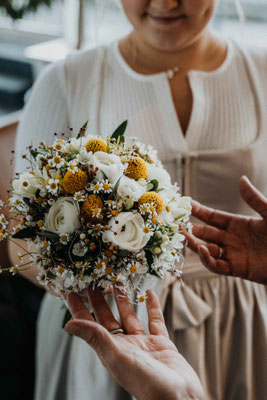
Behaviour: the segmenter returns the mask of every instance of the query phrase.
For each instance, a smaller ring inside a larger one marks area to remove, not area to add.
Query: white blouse
[[[220,67],[212,72],[189,71],[189,81],[193,96],[193,108],[186,136],[184,136],[174,105],[166,73],[147,75],[140,74],[131,69],[121,55],[117,41],[110,46],[87,51],[74,53],[65,60],[51,65],[43,72],[35,85],[18,130],[17,151],[25,152],[25,144],[32,143],[36,145],[42,140],[53,141],[53,132],[64,131],[70,125],[76,133],[88,118],[90,122],[87,132],[107,136],[125,119],[129,120],[127,133],[155,146],[159,150],[177,152],[185,155],[195,151],[239,148],[252,142],[256,138],[257,127],[255,103],[242,52],[234,42],[228,40],[228,51],[226,59]],[[23,162],[17,159],[16,170],[23,170]]]

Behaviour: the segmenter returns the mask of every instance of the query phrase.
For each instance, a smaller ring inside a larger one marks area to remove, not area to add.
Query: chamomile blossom
[[[75,160],[72,160],[68,163],[67,170],[72,172],[73,174],[78,171],[78,163],[77,159],[73,159]]]
[[[108,193],[112,192],[112,187],[109,181],[108,180],[107,178],[106,180],[105,180],[101,182],[102,186],[102,190],[104,193]]]
[[[46,273],[44,271],[40,271],[36,278],[39,283],[39,284],[43,285],[47,285],[48,283],[48,281]]]
[[[54,155],[50,160],[49,158],[48,164],[50,167],[58,169],[64,166],[65,164],[65,159],[61,156],[58,154]]]
[[[135,276],[139,274],[144,274],[147,272],[147,268],[146,266],[141,264],[140,262],[133,260],[134,261],[129,262],[126,267],[126,270],[129,275],[134,277]]]
[[[53,144],[53,148],[58,152],[63,152],[65,147],[65,141],[62,139],[58,138],[58,140],[57,138]]]
[[[4,203],[1,199],[0,201],[0,208],[1,210],[4,206]]]
[[[10,274],[11,272],[13,276],[14,275],[18,273],[19,271],[19,266],[17,265],[13,266],[9,269]]]
[[[60,188],[59,185],[59,179],[51,179],[53,178],[49,179],[47,184],[46,187],[47,191],[53,195],[59,194],[58,193]]]
[[[76,192],[73,196],[73,197],[76,201],[81,202],[85,201],[85,200],[87,196],[87,195],[85,191],[80,191]]]
[[[60,243],[64,244],[62,245],[67,245],[70,239],[68,234],[62,233],[59,238],[60,238]]]
[[[5,216],[3,215],[5,214],[0,214],[0,228],[3,227],[1,228],[6,228],[8,224],[8,222]]]
[[[103,186],[101,182],[98,182],[94,184],[93,189],[93,193],[96,194],[97,194],[101,192],[103,188]]]

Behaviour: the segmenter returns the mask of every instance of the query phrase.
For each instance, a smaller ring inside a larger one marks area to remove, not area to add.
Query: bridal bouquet
[[[41,142],[36,150],[29,145],[27,155],[22,156],[30,163],[27,171],[17,175],[13,182],[9,197],[7,201],[10,212],[10,219],[15,219],[19,222],[10,235],[7,230],[8,222],[4,214],[0,214],[0,239],[24,239],[26,245],[18,255],[20,262],[9,270],[12,274],[36,264],[39,269],[38,280],[42,285],[52,284],[58,294],[63,296],[72,291],[78,292],[90,285],[106,289],[117,283],[122,283],[128,294],[135,293],[135,301],[145,301],[145,296],[141,289],[145,279],[154,276],[162,278],[167,271],[173,271],[179,277],[183,256],[184,238],[181,231],[190,229],[189,217],[191,212],[190,197],[181,197],[177,185],[171,183],[170,177],[157,157],[157,152],[150,146],[146,146],[135,139],[129,139],[127,144],[124,135],[127,124],[125,120],[106,141],[99,137],[86,136],[86,123],[76,137],[68,139],[61,135],[56,135],[54,143],[49,146]],[[26,255],[30,256],[30,262],[22,262]]]

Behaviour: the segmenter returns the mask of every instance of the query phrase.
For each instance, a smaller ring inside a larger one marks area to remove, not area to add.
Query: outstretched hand
[[[118,287],[114,293],[121,320],[121,324],[115,319],[103,295],[99,289],[88,289],[88,296],[91,303],[96,321],[87,309],[82,299],[76,293],[71,293],[68,297],[68,302],[73,318],[65,327],[66,331],[83,339],[95,350],[104,365],[116,380],[122,386],[138,400],[177,399],[204,399],[202,388],[198,378],[194,371],[180,354],[169,338],[158,299],[152,291],[148,291],[147,308],[150,334],[146,334],[141,323],[138,319],[132,305],[127,297]],[[122,328],[124,333],[111,334],[110,331]]]
[[[193,235],[186,234],[188,245],[193,251],[198,252],[202,262],[210,271],[220,274],[238,277],[252,281],[265,284],[267,283],[267,199],[250,182],[247,177],[243,176],[240,180],[239,188],[242,196],[246,203],[262,217],[260,218],[246,217],[216,210],[204,206],[197,202],[192,201],[192,214],[200,220],[206,223],[206,225],[194,225],[193,230]]]

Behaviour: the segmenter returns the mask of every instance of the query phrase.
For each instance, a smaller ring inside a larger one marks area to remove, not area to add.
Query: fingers
[[[121,327],[118,321],[114,318],[113,314],[108,305],[100,289],[96,288],[95,289],[89,288],[88,291],[88,296],[96,318],[97,322],[107,329],[109,331],[111,331],[115,329],[121,328]]]
[[[239,187],[240,193],[242,197],[249,206],[254,210],[261,215],[263,219],[267,222],[267,198],[257,189],[252,184],[246,176],[242,176],[239,183]]]
[[[64,329],[70,334],[78,337],[84,340],[96,351],[99,356],[102,354],[109,354],[113,346],[112,335],[103,327],[95,322],[82,320],[76,319],[78,320],[68,322]]]
[[[224,231],[214,227],[206,225],[194,225],[193,228],[193,234],[199,239],[204,241],[211,242],[217,244],[224,244],[227,233]]]
[[[183,232],[183,233],[187,240],[187,245],[190,249],[196,253],[198,253],[198,250],[199,246],[203,246],[207,247],[211,255],[216,258],[217,257],[219,252],[219,248],[217,244],[211,243],[206,242],[187,232]]]
[[[153,291],[149,290],[148,289],[147,294],[148,298],[146,303],[148,315],[148,319],[149,329],[150,333],[154,335],[162,335],[168,337],[170,337],[169,336],[161,309],[159,301],[157,297]]]
[[[94,321],[93,317],[91,315],[85,305],[82,299],[78,294],[74,293],[70,293],[67,297],[67,301],[73,318],[76,319],[81,319]]]
[[[229,223],[232,216],[232,214],[225,212],[216,210],[202,205],[198,202],[197,202],[193,200],[191,201],[192,207],[192,215],[204,222],[208,224],[222,229],[226,229]]]
[[[211,271],[212,272],[223,275],[231,276],[232,274],[231,268],[229,262],[224,260],[218,259],[217,260],[213,257],[211,255],[208,249],[204,246],[199,246],[198,252],[199,254],[200,259],[205,267]]]
[[[121,321],[121,324],[124,330],[127,334],[145,334],[143,327],[141,323],[138,319],[134,309],[133,306],[128,298],[122,290],[117,287],[114,290],[115,298]]]

